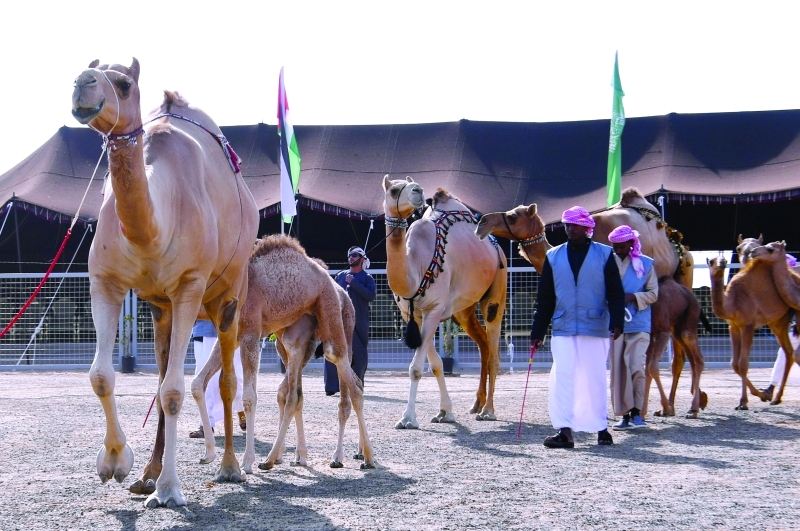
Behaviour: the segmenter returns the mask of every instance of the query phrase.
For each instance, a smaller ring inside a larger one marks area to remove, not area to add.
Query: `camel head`
[[[391,217],[405,219],[409,217],[414,210],[421,208],[425,205],[423,188],[409,177],[404,180],[390,180],[388,174],[383,177],[383,188],[385,193],[384,204],[384,211],[386,216]]]
[[[716,258],[707,259],[707,264],[709,268],[710,275],[712,280],[722,281],[724,277],[724,273],[727,266],[727,260],[723,257],[718,258],[714,257]]]
[[[740,233],[738,239],[738,243],[736,250],[741,264],[746,264],[750,257],[752,251],[757,247],[763,245],[763,235],[760,234],[758,239],[754,238],[747,238],[743,239]]]
[[[140,98],[138,84],[138,80],[140,69],[138,60],[134,57],[130,68],[119,64],[100,65],[98,60],[94,60],[75,80],[72,98],[72,114],[79,123],[88,125],[102,134],[125,134],[133,131],[141,126]]]
[[[537,205],[534,203],[527,206],[521,205],[509,211],[489,213],[482,216],[475,231],[476,235],[482,240],[489,235],[499,236],[517,242],[532,238],[541,234],[544,230],[544,224],[537,212]]]
[[[786,264],[785,240],[780,242],[773,242],[766,245],[755,247],[750,254],[750,259],[754,261]]]

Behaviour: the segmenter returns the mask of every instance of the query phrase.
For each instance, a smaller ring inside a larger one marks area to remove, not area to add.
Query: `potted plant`
[[[135,369],[135,365],[136,359],[132,351],[132,331],[134,318],[132,314],[126,314],[123,318],[123,330],[122,337],[119,338],[119,343],[122,350],[121,365],[121,372],[126,373],[133,373]]]
[[[454,364],[455,360],[453,356],[454,354],[458,331],[460,328],[451,317],[442,323],[442,346],[445,356],[442,360],[443,364],[443,370],[444,374],[449,375],[453,373]]]

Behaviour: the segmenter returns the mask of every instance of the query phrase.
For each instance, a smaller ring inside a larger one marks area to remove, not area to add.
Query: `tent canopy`
[[[564,209],[578,204],[594,212],[605,208],[609,120],[543,123],[478,122],[464,120],[449,123],[352,126],[295,126],[302,162],[299,190],[301,205],[345,216],[374,218],[383,215],[381,179],[385,173],[396,179],[411,176],[431,196],[437,187],[446,188],[479,213],[505,211],[517,205],[536,202],[546,223],[558,222]],[[800,110],[658,116],[627,119],[623,135],[623,187],[636,186],[645,196],[664,195],[667,200],[714,202],[763,202],[800,197],[800,137]],[[44,212],[74,216],[101,152],[101,136],[87,128],[61,128],[51,139],[0,178],[0,199],[4,203],[15,195],[20,202],[40,207]],[[259,124],[246,126],[229,126],[220,128],[244,162],[242,172],[263,215],[275,214],[280,200],[277,127]],[[107,162],[102,160],[81,213],[81,219],[97,218],[102,201],[101,191]]]

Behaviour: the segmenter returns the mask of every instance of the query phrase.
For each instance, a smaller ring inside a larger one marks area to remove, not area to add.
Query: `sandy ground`
[[[405,408],[409,381],[404,373],[368,372],[366,411],[378,469],[361,471],[358,462],[348,459],[340,470],[328,466],[335,447],[337,399],[324,396],[321,372],[309,372],[305,378],[305,418],[309,449],[308,467],[281,465],[268,472],[257,471],[245,484],[215,484],[210,481],[219,463],[200,465],[202,442],[184,436],[199,423],[196,404],[189,398],[179,420],[178,469],[189,505],[175,510],[144,508],[144,496],[131,495],[126,488],[139,476],[151,450],[155,427],[152,416],[145,429],[141,428],[158,379],[153,373],[118,374],[116,392],[122,424],[137,457],[133,470],[123,483],[100,484],[95,472],[95,457],[105,433],[103,413],[84,372],[0,372],[0,530],[269,529],[749,529],[800,529],[800,388],[789,388],[782,405],[774,406],[751,399],[751,411],[734,411],[741,386],[730,369],[712,369],[703,374],[703,386],[711,401],[699,420],[649,418],[650,429],[615,433],[615,446],[597,447],[594,434],[578,434],[575,450],[548,450],[540,444],[551,433],[546,406],[547,372],[534,369],[530,378],[520,439],[517,432],[526,373],[501,374],[495,398],[499,421],[481,423],[468,414],[477,386],[477,374],[445,378],[458,420],[457,424],[431,424],[427,420],[438,412],[437,381],[428,374],[421,382],[417,410],[421,429],[401,431],[392,428]],[[266,456],[276,432],[275,390],[282,376],[265,372],[260,378],[256,444],[258,463]],[[356,450],[357,430],[354,417],[347,428],[347,456]],[[680,386],[677,410],[686,411],[689,399],[687,377]],[[767,382],[768,369],[753,369],[750,374],[758,387]],[[239,460],[244,450],[244,437],[237,426],[234,440]],[[295,450],[293,427],[287,440],[288,452]]]

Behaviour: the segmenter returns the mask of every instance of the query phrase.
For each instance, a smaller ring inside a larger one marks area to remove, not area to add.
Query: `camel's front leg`
[[[184,374],[184,363],[193,324],[199,312],[200,300],[205,285],[204,281],[191,286],[186,286],[183,294],[185,299],[173,304],[173,323],[170,344],[170,354],[164,379],[159,390],[159,396],[165,417],[165,436],[163,468],[156,482],[156,490],[144,501],[147,508],[165,507],[173,508],[187,505],[187,500],[181,491],[181,486],[177,471],[177,429],[178,417],[182,408],[185,391]]]
[[[150,305],[154,328],[154,337],[155,357],[159,373],[159,386],[156,390],[157,429],[155,442],[151,456],[140,478],[129,487],[130,492],[136,494],[152,494],[155,490],[155,483],[162,470],[162,463],[164,447],[164,441],[165,419],[163,409],[158,398],[158,392],[165,376],[169,354],[169,341],[172,325],[172,314],[169,308],[160,308]]]
[[[257,383],[261,354],[259,333],[249,333],[241,333],[240,347],[243,375],[243,386],[242,401],[245,414],[247,428],[245,437],[246,441],[245,451],[242,464],[245,473],[252,474],[252,466],[255,462],[254,434],[255,428],[255,418],[257,403]]]
[[[675,413],[674,408],[679,380],[685,363],[685,352],[681,343],[673,338],[673,359],[671,365],[672,380],[669,397],[669,405],[673,416]]]
[[[338,410],[338,415],[339,427],[336,450],[330,464],[331,468],[342,468],[344,457],[344,438],[346,425],[351,413],[351,405],[350,390],[347,384],[346,375],[339,374],[337,369],[337,373],[339,381],[340,395]]]
[[[651,337],[651,341],[647,353],[647,376],[644,401],[644,405],[641,414],[642,418],[646,415],[649,401],[649,393],[650,379],[656,382],[659,392],[662,409],[654,413],[654,416],[674,416],[674,410],[669,402],[660,379],[660,375],[659,362],[662,356],[669,338],[669,331],[655,332]]]
[[[221,369],[222,364],[220,346],[219,341],[216,341],[208,358],[200,371],[193,379],[191,383],[191,392],[199,410],[204,437],[204,454],[200,460],[200,464],[208,464],[216,460],[215,442],[213,428],[210,421],[205,397],[206,391],[210,381],[214,374]]]
[[[680,343],[683,350],[687,355],[690,365],[692,376],[691,388],[693,397],[691,409],[687,412],[686,418],[698,419],[700,409],[705,409],[707,402],[707,395],[700,388],[700,383],[701,375],[704,369],[704,361],[699,349],[696,334],[690,331],[683,331],[680,336],[676,336],[675,340]]]
[[[235,311],[230,328],[226,331],[219,330],[218,342],[220,346],[222,361],[222,365],[220,377],[220,393],[223,403],[223,417],[225,433],[225,445],[219,469],[214,479],[215,482],[241,482],[246,481],[246,476],[241,470],[233,449],[233,411],[232,404],[237,390],[237,379],[234,367],[234,356],[237,345],[238,321],[238,311]],[[239,301],[231,301],[230,305],[236,305]]]
[[[298,346],[285,335],[281,335],[276,345],[286,368],[286,374],[278,393],[278,401],[280,413],[278,433],[271,450],[264,462],[258,465],[261,470],[271,470],[277,462],[282,461],[282,456],[285,450],[285,438],[289,427],[294,417],[299,401],[299,396],[302,391],[298,383],[302,375],[302,351],[298,351]]]
[[[134,454],[127,441],[119,422],[114,395],[115,383],[115,374],[112,358],[117,329],[117,325],[125,292],[122,288],[113,290],[104,279],[93,278],[91,287],[92,315],[97,335],[97,346],[94,360],[89,373],[90,381],[94,391],[100,400],[106,417],[106,434],[103,446],[98,453],[96,461],[98,475],[103,483],[114,477],[120,483],[129,474],[134,462]]]
[[[740,404],[734,409],[739,410],[748,410],[748,388],[753,395],[763,399],[765,398],[764,393],[756,388],[748,378],[749,362],[749,357],[755,330],[755,326],[750,325],[738,328],[738,351],[735,350],[732,362],[733,369],[742,380],[742,395],[740,399]],[[732,339],[735,334],[732,333]]]
[[[364,460],[360,467],[362,469],[375,469],[374,453],[372,448],[367,429],[364,414],[363,384],[358,378],[350,366],[350,362],[347,353],[347,346],[344,341],[344,334],[334,340],[335,345],[325,345],[326,358],[335,363],[339,377],[341,391],[347,388],[346,392],[358,419],[359,431],[359,449]],[[349,405],[342,402],[345,397],[343,396],[340,402],[339,412],[340,428],[340,437],[343,437],[342,422],[346,422],[349,412]]]

